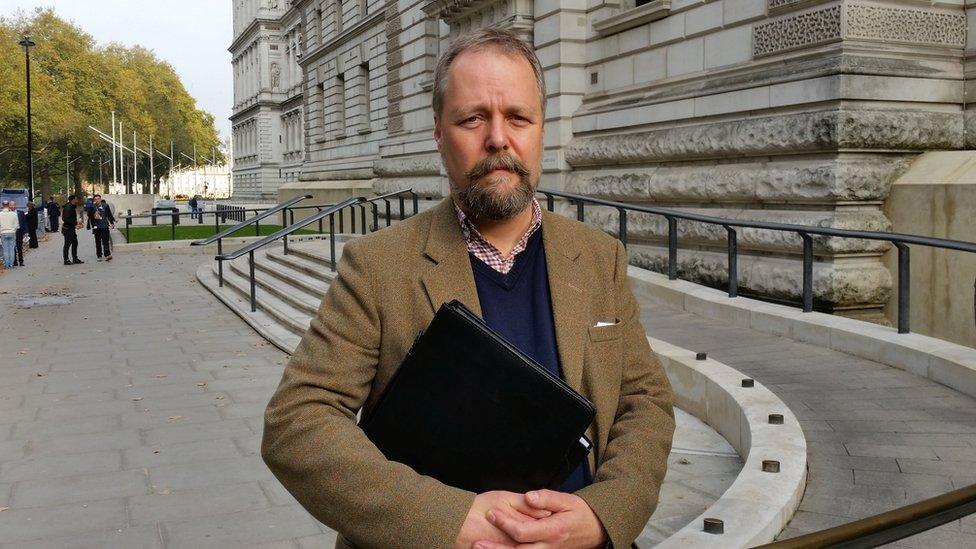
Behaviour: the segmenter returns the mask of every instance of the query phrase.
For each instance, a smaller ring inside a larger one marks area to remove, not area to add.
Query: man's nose
[[[493,117],[488,124],[488,135],[486,139],[486,148],[489,153],[496,153],[502,151],[507,151],[509,148],[509,137],[507,131],[508,129],[505,123],[504,117]]]

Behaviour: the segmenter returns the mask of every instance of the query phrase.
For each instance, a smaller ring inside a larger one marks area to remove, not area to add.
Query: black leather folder
[[[492,490],[525,491],[544,488],[557,489],[589,453],[591,446],[584,434],[596,414],[592,404],[559,379],[490,329],[480,318],[456,300],[441,306],[426,330],[420,334],[370,414],[362,418],[359,426],[388,459],[406,464],[418,472],[455,487],[479,493]]]

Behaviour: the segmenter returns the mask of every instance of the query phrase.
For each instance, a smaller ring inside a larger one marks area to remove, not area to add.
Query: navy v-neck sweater
[[[512,268],[507,274],[500,273],[483,262],[473,254],[469,254],[484,321],[509,342],[535,360],[549,371],[562,379],[555,334],[554,320],[541,227],[530,237],[525,250],[518,255]],[[591,483],[591,476],[585,459],[561,487],[561,491],[571,493]]]

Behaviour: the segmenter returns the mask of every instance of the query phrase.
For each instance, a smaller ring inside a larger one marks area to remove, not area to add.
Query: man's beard
[[[512,218],[524,211],[529,205],[534,195],[534,191],[530,179],[530,171],[521,161],[507,154],[489,156],[481,160],[463,175],[467,181],[467,188],[462,188],[451,181],[455,196],[463,210],[476,219],[498,221]],[[498,191],[499,188],[508,184],[507,178],[489,178],[482,184],[478,180],[497,169],[506,169],[519,176],[519,181],[516,187],[509,191]]]

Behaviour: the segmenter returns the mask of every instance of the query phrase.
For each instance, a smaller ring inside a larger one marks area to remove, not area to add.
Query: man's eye
[[[473,116],[463,120],[461,123],[464,125],[472,125],[478,122],[478,120],[479,120],[477,116]]]

